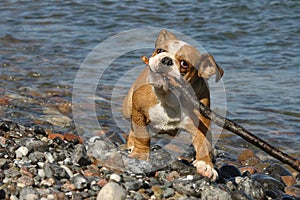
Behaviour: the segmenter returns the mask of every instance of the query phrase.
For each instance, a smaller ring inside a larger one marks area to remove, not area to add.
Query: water
[[[226,71],[223,79],[227,100],[227,116],[276,146],[300,158],[300,87],[299,83],[300,43],[300,1],[274,1],[268,0],[249,2],[245,0],[235,1],[163,1],[157,2],[147,1],[116,1],[110,0],[102,2],[90,1],[37,2],[25,1],[0,1],[0,64],[1,68],[0,81],[0,117],[17,121],[23,123],[41,123],[45,125],[52,125],[43,122],[48,113],[58,108],[61,103],[70,103],[72,99],[72,90],[76,75],[81,64],[94,47],[106,39],[122,31],[138,28],[155,27],[172,29],[187,35],[197,41],[208,51],[213,54],[218,63]],[[96,98],[97,117],[102,126],[111,128],[116,125],[112,119],[110,98],[116,83],[123,74],[133,66],[142,65],[139,59],[140,55],[150,55],[152,50],[145,49],[140,51],[126,54],[112,64],[97,87]],[[238,137],[230,136],[228,141],[224,139],[224,148],[239,147],[243,144]],[[117,102],[111,107],[118,111],[122,96],[130,86],[130,82],[124,82],[120,90],[124,92],[117,96]],[[139,69],[130,73],[131,81],[138,75]],[[71,118],[72,112],[62,113]],[[68,131],[70,127],[56,129]]]

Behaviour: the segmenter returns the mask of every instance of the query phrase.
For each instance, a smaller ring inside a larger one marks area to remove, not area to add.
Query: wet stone
[[[263,185],[265,189],[270,190],[272,190],[279,193],[284,190],[284,184],[280,181],[274,178],[267,175],[261,174],[255,174],[253,175],[252,176],[253,180],[257,181],[258,182],[262,185]]]
[[[257,200],[263,200],[265,195],[265,192],[263,188],[263,185],[256,181],[251,179],[248,177],[243,177],[245,178],[241,178],[237,183],[238,184],[237,189],[242,191],[250,197]]]
[[[284,166],[278,164],[274,164],[270,166],[265,169],[265,173],[272,177],[273,177],[278,180],[280,181],[281,180],[281,176],[292,176],[291,172],[284,167]]]
[[[227,179],[234,177],[242,176],[242,175],[239,169],[236,167],[232,165],[223,165],[219,170],[219,175],[224,178]]]
[[[238,161],[244,166],[253,166],[258,163],[259,163],[259,159],[252,150],[248,149],[245,149],[238,157]]]
[[[201,192],[203,189],[204,185],[209,185],[211,184],[207,181],[203,179],[201,180],[193,179],[188,177],[186,178],[179,178],[175,180],[174,181],[172,187],[178,192],[182,194],[185,194],[190,196],[201,197]],[[197,187],[196,184],[196,182],[197,183]],[[199,181],[201,182],[197,182],[198,181]],[[194,189],[197,188],[196,190]]]
[[[176,160],[170,164],[171,169],[178,172],[179,174],[183,176],[191,174],[195,174],[196,172],[196,168],[191,165],[187,161],[183,160]]]

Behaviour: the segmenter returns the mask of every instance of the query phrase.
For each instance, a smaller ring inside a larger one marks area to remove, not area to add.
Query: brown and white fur
[[[196,168],[198,173],[215,181],[218,175],[213,166],[210,154],[211,146],[211,141],[208,141],[206,134],[210,128],[210,120],[200,115],[200,117],[193,112],[193,107],[180,102],[172,92],[162,86],[159,88],[159,81],[153,80],[153,73],[166,73],[176,78],[183,78],[190,84],[193,89],[198,100],[209,107],[210,105],[210,96],[209,89],[207,85],[207,79],[215,74],[217,82],[221,78],[224,72],[216,63],[213,57],[208,54],[200,54],[198,50],[190,45],[180,40],[174,35],[166,30],[162,30],[158,36],[155,45],[156,49],[150,58],[147,66],[134,83],[128,93],[123,102],[122,110],[124,117],[131,120],[131,127],[127,143],[127,148],[131,150],[130,157],[146,160],[149,160],[150,144],[149,125],[157,130],[170,133],[181,129],[189,132],[192,136],[192,142],[196,152],[195,160],[193,163]]]

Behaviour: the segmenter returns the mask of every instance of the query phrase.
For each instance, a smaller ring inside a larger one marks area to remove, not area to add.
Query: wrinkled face
[[[165,42],[156,46],[156,49],[152,55],[149,60],[149,64],[151,71],[158,73],[170,75],[179,79],[182,77],[188,81],[197,73],[197,71],[193,65],[197,64],[197,59],[192,58],[199,58],[200,56],[199,52],[193,47],[182,41],[178,40],[171,40],[166,42]]]

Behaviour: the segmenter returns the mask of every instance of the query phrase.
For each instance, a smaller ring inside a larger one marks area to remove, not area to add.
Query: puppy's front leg
[[[218,175],[215,169],[214,169],[210,154],[211,147],[211,143],[210,142],[206,137],[204,133],[208,132],[208,127],[204,125],[202,121],[200,121],[200,123],[197,128],[192,120],[189,120],[191,121],[185,123],[187,131],[191,133],[192,137],[192,141],[196,154],[195,160],[193,163],[196,168],[198,173],[204,176],[209,178],[214,181],[217,177]]]
[[[193,163],[196,168],[198,173],[209,178],[214,181],[217,177],[218,175],[215,169],[214,169],[210,154],[211,145],[210,143],[204,135],[203,133],[202,133],[198,130],[196,135],[193,136],[193,145],[195,149],[196,153],[196,158],[194,162]]]
[[[131,149],[131,152],[129,156],[133,158],[145,160],[149,160],[150,146],[150,139],[147,126],[147,118],[142,111],[133,106],[132,113],[132,121],[131,128],[127,144],[127,147]]]

